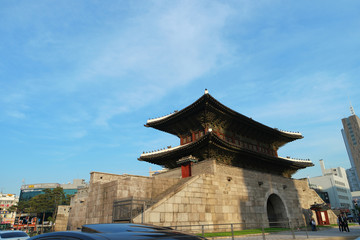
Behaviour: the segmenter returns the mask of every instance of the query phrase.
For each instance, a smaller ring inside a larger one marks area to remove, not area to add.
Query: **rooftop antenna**
[[[350,109],[351,115],[355,115],[355,112],[351,103],[349,95],[348,94],[348,98],[350,105]]]
[[[351,101],[350,103],[350,111],[352,115],[355,115],[355,112],[353,106],[351,105]]]

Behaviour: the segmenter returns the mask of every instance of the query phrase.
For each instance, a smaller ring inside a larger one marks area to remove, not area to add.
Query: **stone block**
[[[173,220],[174,213],[168,212],[166,213],[165,214],[165,221],[168,222],[172,222]]]
[[[163,204],[159,205],[156,209],[155,207],[154,211],[159,212],[165,212],[165,206],[166,205]]]
[[[180,222],[185,222],[189,221],[188,214],[189,213],[178,213],[177,216],[178,219],[176,220]]]
[[[206,204],[213,205],[217,204],[216,203],[216,199],[212,198],[207,198],[206,200]]]
[[[217,205],[214,207],[215,213],[223,213],[223,206],[221,205]]]
[[[167,203],[161,205],[164,205],[164,211],[167,212],[173,212],[174,211],[174,207],[178,205],[175,204]]]
[[[173,207],[173,212],[179,212],[179,209],[178,204],[174,204]]]
[[[159,223],[160,221],[160,213],[158,212],[153,212],[149,213],[149,221],[152,223]]]
[[[174,203],[181,203],[182,201],[181,202],[182,198],[178,196],[173,197],[174,199]]]
[[[187,204],[191,203],[189,197],[182,197],[181,199],[181,203],[186,204]]]
[[[189,213],[188,215],[189,219],[187,219],[191,222],[198,222],[200,219],[200,214],[198,213]]]

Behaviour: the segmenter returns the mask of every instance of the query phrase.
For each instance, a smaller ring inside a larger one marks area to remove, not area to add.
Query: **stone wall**
[[[90,185],[85,197],[76,196],[72,199],[69,223],[69,228],[73,230],[85,223],[111,223],[113,218],[113,207],[114,201],[131,197],[149,199],[157,202],[147,209],[144,214],[134,218],[134,222],[139,223],[143,222],[163,226],[236,223],[246,223],[246,227],[259,227],[259,223],[268,222],[267,203],[270,197],[276,196],[284,207],[284,215],[296,225],[304,225],[307,220],[303,217],[309,214],[310,205],[323,202],[316,192],[308,187],[306,180],[296,180],[276,175],[238,168],[218,163],[214,160],[208,160],[192,165],[193,177],[181,179],[181,168],[175,169],[168,172],[157,174],[152,177],[147,177],[128,175],[118,175],[95,172],[91,173]],[[332,211],[328,211],[331,224],[336,222],[336,217]]]
[[[306,215],[306,210],[309,209],[312,204],[317,203],[324,203],[324,202],[321,198],[314,190],[309,188],[307,179],[302,179],[298,180],[294,180],[295,188],[297,189],[301,208],[302,208],[305,216],[305,221],[309,223],[310,217]],[[327,210],[328,214],[329,220],[331,224],[337,224],[337,217],[335,213],[331,210]],[[312,216],[315,220],[317,222],[316,216],[314,211],[312,211]]]
[[[79,190],[74,196],[72,196],[70,203],[70,210],[69,214],[67,230],[75,230],[80,227],[86,223],[86,218],[87,206],[88,194],[89,188]]]
[[[113,207],[114,201],[131,197],[149,199],[157,199],[163,193],[181,180],[182,179],[154,178],[130,175],[119,175],[96,172],[92,172],[91,175],[89,188],[85,191],[80,192],[73,197],[71,201],[71,208],[68,227],[72,230],[74,230],[80,227],[84,224],[107,223],[112,223],[113,217]]]
[[[217,224],[246,222],[247,226],[268,221],[266,207],[268,199],[271,194],[276,194],[281,199],[285,206],[286,215],[294,224],[301,225],[305,225],[304,211],[309,209],[314,202],[321,203],[321,199],[313,190],[309,189],[305,180],[296,180],[275,175],[233,167],[217,163],[211,159],[194,165],[194,169],[199,175],[193,177],[181,187],[170,193],[161,200],[146,210],[144,220],[148,223],[165,226],[208,224]],[[336,223],[336,216],[329,210],[329,215],[331,223]],[[135,219],[135,223],[140,221],[140,215]],[[157,175],[156,177],[164,177],[166,173]],[[174,169],[170,175],[175,176]],[[200,173],[202,169],[206,173]]]
[[[70,208],[70,206],[69,206],[62,205],[58,206],[56,219],[55,223],[55,227],[54,230],[57,231],[66,231],[67,229],[68,220]]]

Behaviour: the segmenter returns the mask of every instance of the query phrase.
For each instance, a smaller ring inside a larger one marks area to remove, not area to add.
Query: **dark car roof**
[[[81,231],[84,232],[89,232],[108,233],[112,233],[129,231],[133,232],[134,231],[148,232],[161,231],[173,231],[171,228],[167,227],[161,227],[152,225],[142,224],[138,224],[118,223],[114,223],[112,224],[91,224],[83,225]]]
[[[42,234],[30,238],[27,240],[38,239],[38,240],[45,239],[68,239],[87,240],[105,240],[107,239],[97,234],[84,233],[79,231],[67,231],[65,232],[54,232]]]
[[[200,237],[179,232],[166,227],[159,227],[150,225],[136,224],[113,224],[94,224],[84,225],[80,231],[55,232],[39,235],[31,238],[28,240],[57,239],[68,239],[89,240],[93,240],[134,239],[132,240],[141,239],[158,239],[167,240],[198,239],[205,239]]]
[[[0,239],[15,238],[20,238],[29,237],[26,233],[22,231],[18,231],[14,230],[15,231],[9,230],[11,231],[0,231]]]

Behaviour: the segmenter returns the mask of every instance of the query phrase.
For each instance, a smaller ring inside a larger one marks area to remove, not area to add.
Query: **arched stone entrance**
[[[268,219],[270,228],[271,227],[278,227],[286,225],[286,223],[278,223],[287,221],[287,212],[284,204],[280,197],[276,194],[272,193],[268,198],[266,206]]]

